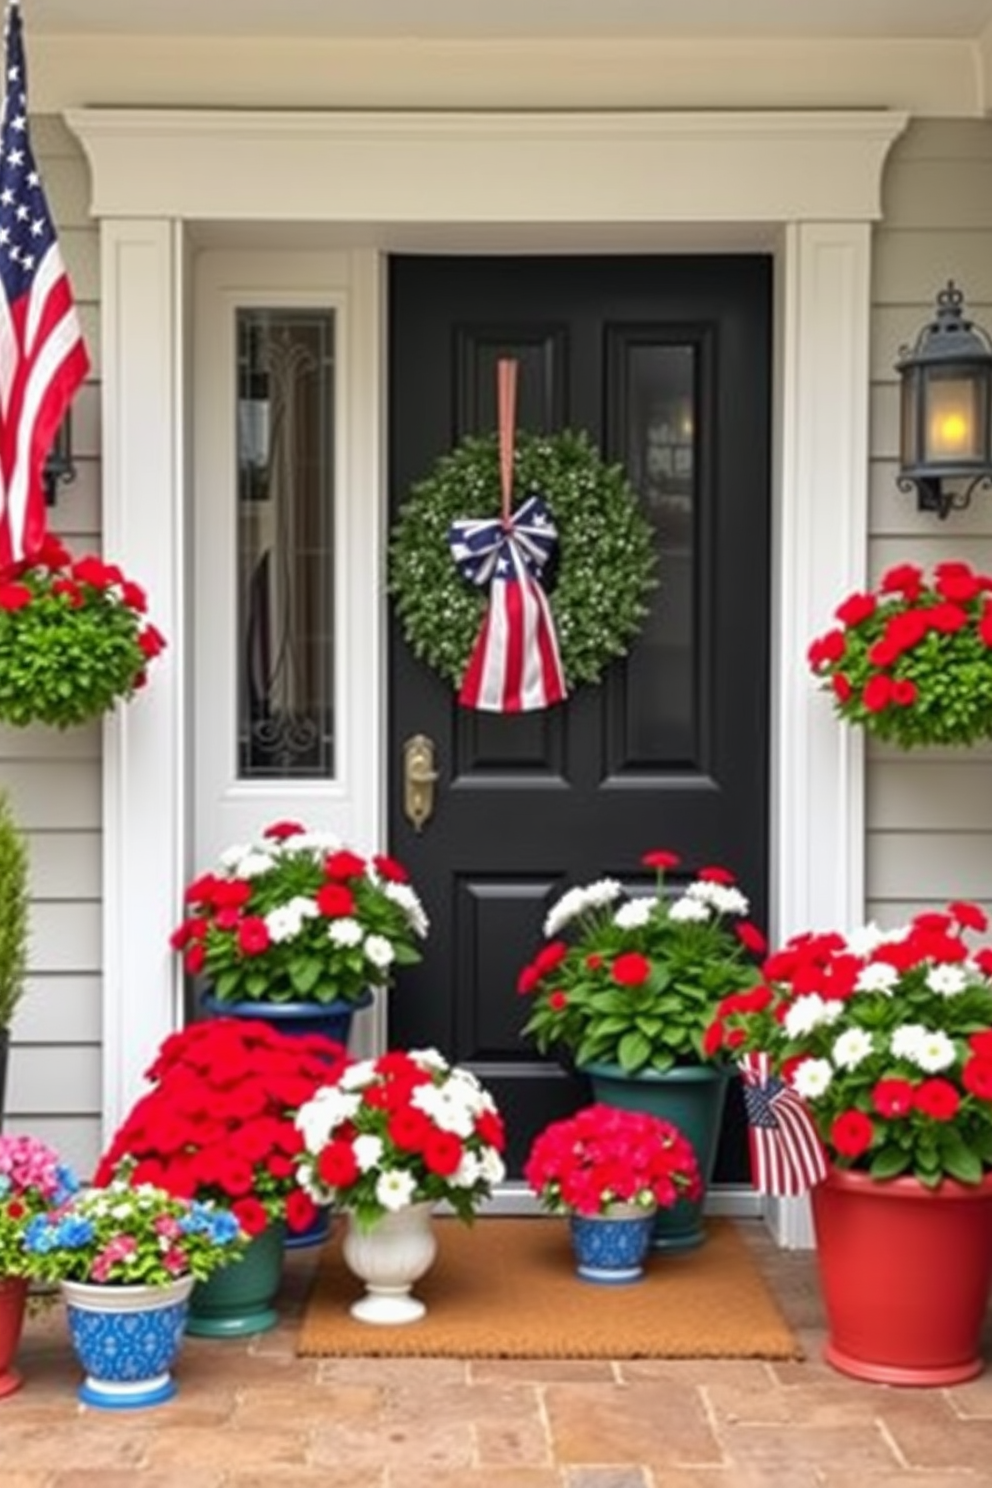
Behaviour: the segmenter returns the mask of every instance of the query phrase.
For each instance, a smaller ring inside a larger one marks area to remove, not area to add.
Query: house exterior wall
[[[969,511],[952,513],[945,521],[916,510],[915,498],[896,487],[898,440],[898,383],[893,367],[901,346],[911,342],[932,313],[936,293],[953,277],[977,323],[992,328],[992,121],[939,120],[915,121],[891,150],[883,181],[883,220],[875,232],[873,263],[870,449],[869,572],[874,578],[897,560],[927,565],[946,559],[963,559],[988,572],[992,563],[992,495],[978,492]],[[961,897],[974,898],[992,912],[992,746],[908,752],[872,744],[868,748],[866,812],[867,830],[866,884],[868,913],[883,924],[901,923],[910,912]]]
[[[44,728],[0,729],[0,783],[9,790],[16,821],[28,839],[31,906],[29,968],[26,992],[14,1019],[4,1129],[31,1131],[54,1144],[67,1160],[87,1172],[100,1145],[101,1065],[101,729],[95,724],[61,733]],[[77,473],[74,484],[63,487],[50,517],[51,526],[77,553],[100,550],[100,360],[98,227],[89,215],[90,173],[80,147],[59,118],[45,116],[32,120],[32,141],[74,289],[93,367],[73,406],[73,442]]]
[[[95,725],[61,735],[45,730],[0,730],[0,780],[11,792],[16,817],[29,838],[33,937],[27,993],[14,1025],[7,1108],[9,1129],[30,1129],[53,1142],[85,1172],[99,1151],[101,1090],[101,730]],[[946,524],[916,512],[911,498],[896,490],[897,386],[892,366],[901,343],[912,340],[948,275],[957,278],[979,322],[992,322],[992,122],[930,119],[916,122],[894,148],[885,176],[884,219],[876,230],[872,302],[870,567],[873,575],[898,558],[928,564],[942,557],[966,557],[980,566],[992,563],[992,502],[980,496],[973,512],[953,515]],[[867,775],[867,912],[890,924],[918,906],[964,895],[992,904],[992,747],[961,754],[947,751],[913,757],[871,747]],[[81,148],[58,118],[43,115],[32,122],[33,140],[80,310],[94,368],[73,405],[77,482],[61,494],[51,524],[78,551],[98,549],[100,534],[99,232],[89,215],[90,177]]]

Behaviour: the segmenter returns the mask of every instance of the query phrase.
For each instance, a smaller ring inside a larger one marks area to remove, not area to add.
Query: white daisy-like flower
[[[376,1062],[372,1059],[363,1059],[346,1066],[340,1075],[337,1083],[339,1088],[349,1092],[362,1089],[374,1078]]]
[[[341,840],[337,834],[322,830],[309,830],[284,840],[281,846],[283,852],[295,852],[306,851],[315,856],[319,856],[340,850],[343,845]]]
[[[396,1212],[406,1207],[412,1202],[416,1188],[416,1180],[414,1174],[404,1170],[387,1170],[380,1175],[375,1185],[375,1198],[387,1211]]]
[[[934,1073],[953,1065],[956,1056],[954,1042],[941,1030],[930,1030],[920,1024],[905,1024],[893,1031],[891,1042],[893,1055],[906,1059],[928,1073]]]
[[[829,1061],[825,1059],[808,1059],[801,1062],[796,1068],[792,1077],[792,1084],[797,1093],[804,1099],[814,1099],[824,1094],[833,1080],[834,1071]]]
[[[457,1168],[448,1181],[455,1187],[468,1189],[474,1187],[483,1176],[483,1161],[480,1155],[466,1149]]]
[[[873,1042],[870,1032],[861,1028],[850,1028],[841,1033],[834,1042],[832,1053],[833,1062],[839,1068],[850,1071],[856,1069],[873,1051]]]
[[[882,962],[873,962],[862,968],[857,977],[855,984],[855,990],[865,992],[874,992],[891,995],[893,988],[898,984],[899,975],[895,967],[890,964]]]
[[[306,1148],[313,1152],[319,1151],[326,1145],[331,1133],[339,1124],[353,1119],[362,1105],[361,1095],[346,1091],[337,1086],[327,1086],[320,1089],[300,1107],[294,1119],[294,1126],[303,1135]]]
[[[545,919],[543,930],[545,938],[552,939],[574,919],[592,909],[605,907],[622,895],[624,889],[616,879],[604,878],[584,887],[576,887],[567,891],[552,908]]]
[[[506,1173],[506,1168],[502,1158],[495,1148],[486,1146],[481,1154],[482,1172],[483,1181],[489,1185],[496,1185],[503,1181]]]
[[[363,940],[364,932],[359,922],[349,915],[332,920],[328,928],[328,937],[334,944],[346,948],[356,946]]]
[[[399,906],[406,916],[411,927],[418,936],[425,939],[429,931],[429,920],[419,897],[409,884],[387,881],[382,884],[383,895]]]
[[[367,959],[380,970],[384,970],[390,966],[396,957],[392,944],[386,937],[376,934],[366,936],[364,943],[364,953]]]
[[[620,929],[634,929],[643,927],[650,919],[657,901],[649,896],[632,900],[620,906],[614,916],[614,924]]]
[[[381,1159],[384,1149],[384,1143],[381,1138],[373,1134],[360,1134],[354,1141],[352,1145],[357,1165],[362,1173],[368,1172],[377,1166]]]
[[[734,886],[721,884],[708,880],[697,880],[687,888],[686,893],[689,897],[710,905],[718,914],[745,915],[749,912],[749,902],[742,892]]]
[[[224,849],[219,856],[219,865],[230,873],[234,871],[243,858],[254,850],[250,844],[236,844]]]
[[[885,932],[874,922],[870,922],[853,930],[845,937],[848,952],[860,958],[870,957],[878,946],[892,938],[892,932]]]
[[[292,902],[273,909],[263,918],[271,940],[277,943],[291,940],[297,936],[302,926],[304,917]]]
[[[968,984],[968,977],[963,968],[957,965],[944,964],[930,968],[925,978],[928,988],[939,995],[948,996],[953,996],[965,990]]]
[[[256,849],[250,849],[239,861],[236,868],[237,876],[246,879],[251,879],[263,875],[276,866],[276,859],[267,852]]]
[[[783,1027],[790,1038],[795,1039],[804,1037],[819,1027],[829,1024],[833,1019],[828,1002],[817,993],[810,993],[801,996],[792,1003],[785,1015],[783,1022]]]
[[[675,923],[702,922],[710,920],[712,913],[711,907],[705,900],[691,896],[687,893],[670,905],[669,918]]]
[[[426,1047],[408,1051],[408,1057],[416,1064],[422,1068],[431,1071],[447,1072],[449,1068],[447,1059],[435,1047]]]
[[[475,1124],[472,1110],[460,1093],[447,1086],[440,1087],[429,1084],[415,1086],[410,1098],[410,1104],[428,1115],[440,1130],[452,1133],[464,1139],[471,1135]]]

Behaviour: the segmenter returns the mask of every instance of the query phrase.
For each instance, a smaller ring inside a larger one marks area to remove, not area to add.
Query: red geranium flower
[[[830,1131],[830,1139],[837,1152],[843,1156],[854,1158],[861,1156],[871,1145],[874,1133],[872,1123],[869,1117],[859,1110],[851,1110],[840,1113],[833,1121]]]
[[[644,985],[650,975],[651,967],[649,960],[639,952],[626,952],[615,958],[612,964],[612,978],[618,985],[632,987]]]

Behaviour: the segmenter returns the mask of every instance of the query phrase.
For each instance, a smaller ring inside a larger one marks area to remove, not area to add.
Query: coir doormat
[[[471,1358],[802,1358],[802,1350],[776,1304],[744,1240],[730,1219],[710,1219],[706,1245],[680,1256],[652,1254],[642,1281],[620,1287],[586,1283],[575,1275],[566,1219],[538,1218],[481,1218],[469,1229],[453,1219],[437,1219],[438,1255],[430,1271],[413,1290],[427,1305],[427,1315],[417,1322],[396,1326],[359,1323],[347,1311],[364,1289],[343,1262],[339,1240],[333,1235],[322,1254],[302,1322],[296,1353],[302,1356],[407,1356]]]

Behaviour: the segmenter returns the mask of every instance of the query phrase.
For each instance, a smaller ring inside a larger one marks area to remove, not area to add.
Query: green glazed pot
[[[186,1330],[190,1335],[217,1338],[245,1336],[269,1330],[278,1322],[278,1315],[274,1303],[281,1282],[284,1253],[285,1226],[280,1223],[271,1225],[251,1241],[242,1258],[218,1270],[206,1282],[197,1282],[191,1295]]]

